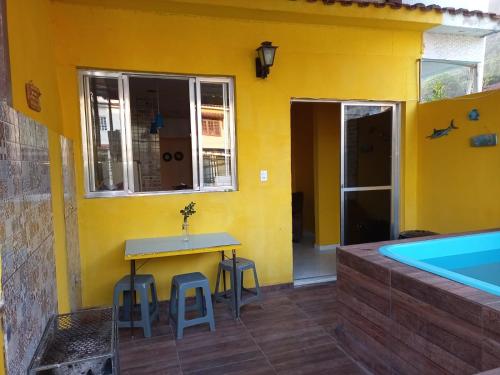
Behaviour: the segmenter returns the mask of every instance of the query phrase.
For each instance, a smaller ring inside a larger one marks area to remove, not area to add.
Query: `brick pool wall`
[[[343,247],[338,249],[337,256],[338,268],[337,291],[337,323],[335,332],[340,346],[375,374],[472,374],[500,367],[500,297],[463,285],[389,259],[378,253],[379,243]]]

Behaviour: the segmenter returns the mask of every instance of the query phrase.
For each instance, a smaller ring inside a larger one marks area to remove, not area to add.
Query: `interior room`
[[[136,191],[144,192],[193,189],[191,129],[189,80],[183,79],[149,78],[129,76],[130,100],[131,132],[134,160],[134,187]]]
[[[336,272],[335,255],[335,249],[340,243],[340,113],[341,103],[303,102],[293,102],[291,106],[292,200],[293,252],[294,280],[295,284],[305,284],[335,279]]]

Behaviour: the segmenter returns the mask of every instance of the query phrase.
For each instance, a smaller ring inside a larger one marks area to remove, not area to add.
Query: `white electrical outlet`
[[[261,170],[260,173],[260,181],[263,182],[267,182],[268,180],[268,171],[266,170]]]

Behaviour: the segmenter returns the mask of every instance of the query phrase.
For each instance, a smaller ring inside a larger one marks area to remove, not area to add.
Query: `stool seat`
[[[153,275],[147,274],[134,275],[134,292],[139,293],[140,318],[134,320],[135,327],[143,327],[144,337],[151,337],[151,321],[156,318],[159,319],[159,307],[155,281]],[[118,314],[117,321],[118,327],[122,328],[129,327],[131,314],[130,307],[135,296],[130,289],[130,276],[128,275],[121,278],[115,285],[114,290],[113,303],[116,308],[120,309],[120,296],[122,296],[123,302],[122,311],[123,309],[123,317]],[[149,301],[149,290],[150,290],[152,302]],[[136,305],[131,307],[135,309]]]
[[[153,284],[155,283],[153,275],[149,274],[140,274],[134,276],[134,286],[142,284],[144,285]],[[130,275],[127,275],[123,277],[114,285],[120,287],[124,290],[130,290]]]
[[[182,339],[184,328],[196,325],[208,323],[211,331],[215,331],[215,324],[209,283],[208,279],[201,272],[194,272],[192,273],[182,274],[174,276],[171,283],[171,291],[169,307],[169,316],[176,324],[176,335],[177,339]],[[190,289],[195,289],[196,301],[194,305],[186,306],[186,292]],[[187,319],[185,313],[189,311],[198,311],[201,316],[191,319]]]
[[[255,267],[255,265],[254,261],[245,258],[241,258],[237,257],[236,260],[236,266],[237,270],[244,270],[251,269]],[[231,271],[233,268],[233,260],[231,259],[227,259],[225,260],[220,262],[221,265],[223,269],[227,271]]]
[[[192,272],[194,273],[189,273],[185,274],[175,275],[172,280],[175,284],[180,285],[184,285],[186,286],[192,284],[197,284],[197,285],[201,282],[207,281],[208,283],[208,280],[202,273],[198,272]]]

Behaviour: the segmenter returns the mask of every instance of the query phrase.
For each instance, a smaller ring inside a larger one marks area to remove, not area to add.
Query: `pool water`
[[[423,262],[452,271],[490,283],[500,286],[500,247],[499,249],[447,256],[434,258],[422,259]]]
[[[378,250],[381,254],[401,262],[481,290],[500,296],[500,231],[427,240],[383,246]]]

